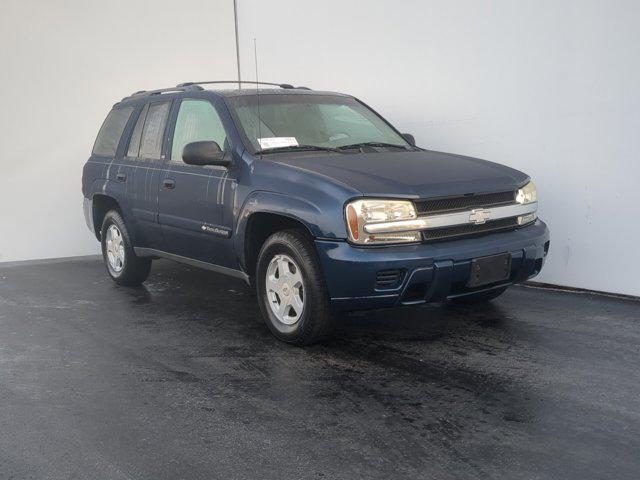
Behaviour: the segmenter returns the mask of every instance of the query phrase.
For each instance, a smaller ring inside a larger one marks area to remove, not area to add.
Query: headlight
[[[381,244],[417,242],[421,240],[421,235],[419,231],[410,231],[411,221],[418,218],[412,201],[396,200],[375,200],[356,200],[346,205],[345,214],[350,241],[359,244]],[[399,231],[375,233],[374,225],[384,226],[397,225]]]
[[[537,202],[537,192],[536,187],[533,181],[531,181],[517,191],[516,198],[516,202],[523,204],[529,204]],[[519,216],[517,219],[518,225],[525,225],[531,223],[536,220],[537,216],[535,211],[528,214]]]
[[[533,203],[537,201],[537,192],[536,187],[533,181],[531,181],[518,190],[516,196],[516,202],[522,204],[526,204]]]

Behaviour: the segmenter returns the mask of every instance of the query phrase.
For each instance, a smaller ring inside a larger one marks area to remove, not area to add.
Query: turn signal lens
[[[349,232],[353,240],[358,241],[359,237],[358,215],[357,214],[354,205],[348,205],[346,211],[347,221],[349,229]]]
[[[537,216],[535,212],[534,213],[530,213],[525,215],[522,215],[517,217],[517,221],[518,225],[523,225],[528,224],[536,220]]]

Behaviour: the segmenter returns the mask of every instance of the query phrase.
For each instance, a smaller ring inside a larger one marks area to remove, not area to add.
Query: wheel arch
[[[113,197],[107,194],[95,193],[92,198],[92,216],[94,233],[99,242],[101,239],[101,229],[104,217],[109,210],[116,210],[123,216],[123,212],[119,202]]]
[[[262,247],[267,239],[276,232],[291,229],[296,229],[302,231],[312,241],[314,236],[311,230],[303,221],[296,217],[279,212],[261,211],[257,211],[252,213],[248,216],[244,230],[243,247],[241,261],[242,267],[253,282],[258,256]]]
[[[256,191],[246,197],[239,214],[235,230],[234,247],[240,267],[251,277],[254,275],[255,259],[264,240],[277,231],[288,228],[300,228],[312,239],[323,235],[318,225],[322,214],[321,210],[315,205],[304,199],[267,191]]]

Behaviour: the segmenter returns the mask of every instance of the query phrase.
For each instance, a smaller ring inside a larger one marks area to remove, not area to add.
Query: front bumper
[[[382,308],[439,301],[501,287],[521,282],[538,274],[542,268],[549,246],[549,230],[544,222],[537,220],[534,224],[513,231],[496,233],[480,237],[428,244],[373,247],[356,247],[344,241],[315,240],[333,309],[339,311],[349,311]],[[471,259],[510,251],[512,256],[511,275],[507,281],[470,290],[465,286],[470,275]],[[380,271],[399,270],[398,283],[389,287],[381,287],[375,282]]]

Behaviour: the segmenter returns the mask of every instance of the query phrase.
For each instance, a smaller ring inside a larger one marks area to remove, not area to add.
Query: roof
[[[208,91],[212,91],[221,96],[226,97],[230,97],[254,95],[258,94],[263,95],[322,95],[349,96],[341,93],[326,91],[317,91],[304,88],[284,89],[272,89],[260,88],[258,93],[257,88],[253,88],[249,85],[242,89],[207,89]]]
[[[256,95],[259,87],[259,95],[322,95],[347,96],[347,95],[334,92],[320,91],[314,91],[305,87],[294,87],[288,84],[280,84],[265,82],[258,82],[242,81],[241,83],[246,84],[246,88],[235,88],[227,89],[211,88],[203,88],[202,85],[207,84],[228,84],[233,85],[238,83],[238,81],[207,81],[203,82],[192,82],[182,83],[174,87],[165,88],[153,90],[143,90],[137,91],[129,96],[122,99],[121,102],[138,101],[155,95],[159,95],[177,93],[192,91],[208,91],[222,97],[233,97],[251,95]],[[260,87],[259,85],[278,86],[281,88],[266,88]]]

